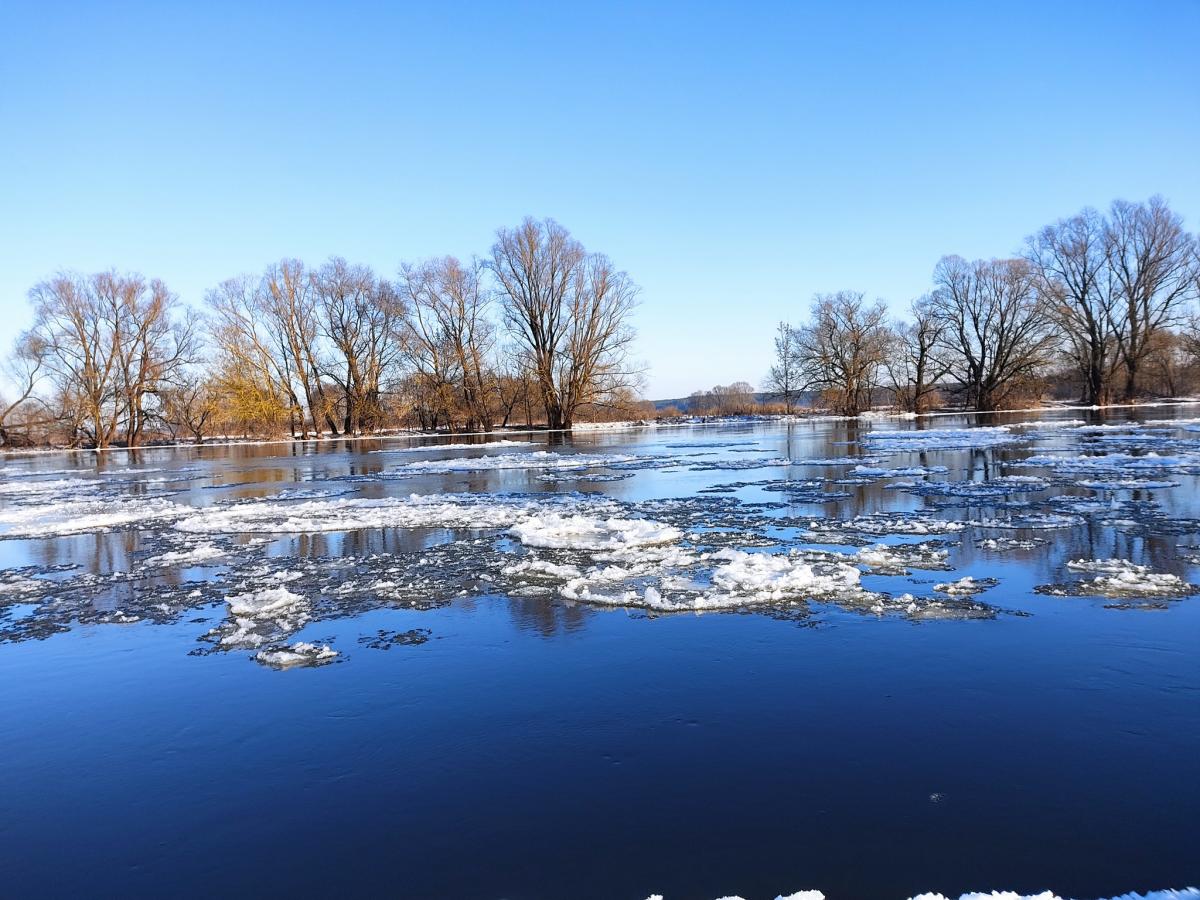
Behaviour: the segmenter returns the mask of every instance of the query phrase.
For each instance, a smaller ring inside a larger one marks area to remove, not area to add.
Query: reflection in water
[[[1054,886],[1065,896],[1106,896],[1144,885],[1196,883],[1195,812],[1200,806],[1199,601],[1179,595],[1136,600],[1037,592],[1124,570],[1120,562],[1068,568],[1069,560],[1120,560],[1199,582],[1198,467],[1184,462],[1152,478],[1177,487],[1085,488],[1078,473],[1020,465],[1031,454],[1200,453],[1200,433],[1054,430],[999,446],[874,452],[866,442],[876,430],[970,428],[973,417],[803,422],[523,437],[537,449],[640,457],[618,482],[541,481],[537,469],[397,476],[409,440],[350,440],[26,456],[0,461],[0,593],[0,802],[5,889],[15,896],[159,896],[164,885],[237,884],[239,892],[437,897],[771,896],[806,885],[849,900],[908,896],[916,890]],[[662,615],[647,587],[672,597],[755,599],[751,615]],[[77,520],[151,507],[159,517],[67,535],[55,506]],[[260,530],[238,535],[181,526],[233,511],[265,510]],[[337,532],[312,529],[363,500],[384,511],[376,525]],[[862,572],[853,596],[835,591],[812,600],[822,572]],[[442,511],[405,528],[387,517],[446,493]],[[775,457],[845,462],[746,469],[746,460]],[[567,599],[586,594],[651,607],[628,612]],[[929,475],[855,474],[858,460],[879,456],[875,471],[919,468]],[[1059,417],[1111,424],[1129,416],[1070,411]],[[495,450],[436,450],[418,458],[473,458]],[[937,597],[936,585],[961,591],[998,581],[975,597]],[[1035,418],[1026,413],[991,417],[996,426]]]

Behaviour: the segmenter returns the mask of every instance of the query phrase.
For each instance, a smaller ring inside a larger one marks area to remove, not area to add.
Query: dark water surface
[[[562,444],[488,447],[408,453],[409,439],[25,456],[0,466],[0,838],[1,896],[164,896],[312,894],[454,897],[757,898],[817,887],[833,900],[904,898],[924,890],[1045,889],[1082,897],[1200,883],[1200,602],[1185,585],[1200,581],[1200,435],[1181,422],[1102,430],[1066,426],[997,428],[1035,418],[1024,414],[992,422],[994,442],[940,440],[923,450],[870,437],[872,426],[834,422],[682,428],[582,435]],[[666,523],[677,529],[671,545],[696,554],[732,547],[776,556],[801,547],[852,556],[864,545],[926,542],[947,552],[943,568],[864,574],[857,594],[720,593],[726,555],[682,566],[695,590],[653,568],[622,582],[597,604],[566,599],[570,579],[506,572],[531,557],[588,572],[608,564],[571,540],[552,548],[501,525],[442,518],[311,533],[326,513],[357,497],[404,505],[411,494],[473,494],[470,516],[488,514],[494,499],[561,511]],[[949,533],[807,532],[809,521],[847,520],[882,511],[971,525]],[[409,464],[540,452],[593,455],[588,469],[509,468],[438,472]],[[283,587],[306,604],[238,630],[229,597]],[[1043,487],[993,495],[921,494],[921,482],[992,481],[1012,474],[1046,479]],[[1111,558],[1149,568],[1128,576],[1132,591],[1080,589],[1098,572],[1067,568],[1067,561]],[[867,470],[923,467],[932,474],[852,475],[851,464],[748,467],[753,460],[871,457]],[[303,640],[339,653],[325,665],[272,666],[259,656]],[[220,530],[201,514],[266,510],[264,531]],[[741,603],[731,611],[661,613],[641,598],[652,583],[668,603]],[[999,582],[973,597],[940,596],[933,587],[967,576]],[[1108,465],[1018,465],[1028,456],[1111,457]],[[211,543],[213,558],[152,561]],[[916,426],[941,433],[976,423],[937,418]],[[999,538],[1045,542],[999,549],[978,543]],[[813,502],[811,491],[846,491],[847,499]],[[1177,575],[1162,591],[1147,589],[1151,575]],[[607,606],[626,589],[640,606]],[[1177,411],[1157,408],[1138,417],[1163,420]],[[874,432],[915,425],[880,419]]]

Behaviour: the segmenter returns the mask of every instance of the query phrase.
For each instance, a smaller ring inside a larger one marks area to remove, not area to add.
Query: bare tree
[[[500,420],[501,427],[507,427],[518,410],[524,411],[527,426],[532,424],[531,407],[534,391],[534,380],[528,359],[519,346],[502,346],[495,351],[496,361],[492,368],[494,383],[493,397],[496,409],[493,418]]]
[[[637,289],[625,273],[618,271],[603,255],[589,254],[562,226],[550,219],[540,222],[527,218],[518,228],[499,230],[492,252],[491,268],[500,285],[506,324],[531,361],[548,427],[570,429],[575,412],[584,404],[600,404],[637,378],[627,358],[633,335],[628,319],[636,303]]]
[[[1122,359],[1118,351],[1126,322],[1115,315],[1116,294],[1108,260],[1107,224],[1099,213],[1089,207],[1077,215],[1048,226],[1027,240],[1027,257],[1033,265],[1039,294],[1046,310],[1064,339],[1064,345],[1083,383],[1083,402],[1092,405],[1104,405],[1109,401],[1112,379]]]
[[[183,367],[194,360],[197,349],[197,330],[195,315],[188,311],[179,316],[172,315],[177,305],[177,299],[160,280],[153,280],[141,290],[129,290],[122,295],[122,302],[126,305],[122,317],[126,324],[119,349],[119,373],[126,418],[126,444],[132,447],[140,443],[151,412],[147,407],[147,398],[156,397],[179,378]]]
[[[34,337],[45,351],[46,367],[57,382],[60,396],[79,406],[79,415],[74,418],[86,432],[88,441],[97,448],[107,447],[117,439],[123,424],[126,443],[132,447],[140,441],[147,417],[146,399],[168,384],[193,351],[193,329],[190,315],[181,321],[176,315],[176,299],[160,281],[147,282],[141,275],[104,272],[89,276],[63,274],[35,286],[30,294],[35,308]]]
[[[897,406],[903,411],[914,413],[924,412],[938,392],[938,383],[949,374],[951,369],[949,359],[942,345],[942,339],[946,324],[932,313],[930,297],[926,295],[912,302],[911,321],[893,326],[884,365],[888,373]]]
[[[19,337],[13,350],[2,369],[3,374],[15,389],[11,400],[0,397],[0,447],[10,444],[9,427],[16,413],[34,405],[43,405],[34,392],[45,375],[48,349],[43,339],[32,333],[27,332]]]
[[[332,349],[331,363],[325,374],[338,386],[342,394],[343,432],[358,433],[364,428],[378,427],[382,412],[380,402],[381,386],[400,357],[404,307],[392,284],[376,277],[369,267],[350,265],[341,257],[335,257],[310,276],[319,308],[320,331]]]
[[[798,343],[795,331],[787,322],[780,322],[777,327],[774,343],[775,360],[769,370],[765,385],[768,392],[782,399],[787,416],[792,414],[795,400],[808,387],[802,380],[802,368],[797,357]]]
[[[1197,292],[1197,261],[1196,238],[1184,231],[1181,217],[1172,211],[1161,197],[1155,196],[1143,204],[1116,200],[1112,205],[1105,235],[1105,257],[1113,280],[1116,299],[1113,305],[1113,330],[1119,355],[1125,369],[1124,400],[1134,399],[1138,392],[1140,371],[1158,332],[1178,323],[1185,307]]]
[[[885,304],[881,301],[867,305],[863,294],[851,291],[841,291],[833,294],[817,294],[814,299],[811,321],[795,330],[798,363],[804,381],[813,386],[822,388],[831,407],[842,415],[855,416],[870,408],[873,391],[877,384],[877,375],[885,357],[888,344],[887,316]]]
[[[1012,392],[1045,365],[1055,342],[1046,310],[1039,306],[1033,269],[1025,259],[998,259],[969,262],[957,256],[947,256],[938,263],[934,273],[936,288],[930,299],[930,312],[944,327],[940,340],[951,357],[952,374],[965,387],[968,404],[981,411],[995,411]]]
[[[320,339],[323,334],[320,303],[312,274],[297,260],[286,259],[269,267],[260,279],[245,276],[227,280],[208,295],[208,303],[214,318],[213,335],[229,369],[257,373],[285,396],[291,411],[292,433],[308,439],[310,432],[320,436],[323,428],[338,435],[337,403],[324,376],[331,368]]]
[[[287,343],[278,339],[279,328],[269,327],[270,319],[262,307],[264,294],[259,290],[259,281],[249,275],[226,280],[209,292],[206,299],[210,310],[210,335],[218,351],[217,368],[223,396],[235,404],[234,417],[244,423],[270,418],[269,409],[287,409],[291,435],[309,436],[307,418],[293,376],[292,358],[287,351]]]
[[[209,378],[197,372],[190,372],[183,375],[170,387],[161,393],[164,420],[175,434],[177,429],[185,429],[196,443],[202,443],[210,425],[220,410],[221,399],[217,385]]]
[[[442,375],[439,380],[450,388],[465,414],[465,429],[491,431],[495,380],[488,364],[495,345],[495,330],[488,316],[491,298],[483,282],[483,264],[475,259],[465,265],[452,256],[417,265],[402,267],[401,278],[404,294],[410,305],[410,329],[414,345],[428,357],[445,356],[444,365],[436,368]]]
[[[319,357],[318,337],[320,326],[317,299],[312,279],[300,260],[285,259],[267,269],[256,293],[256,309],[264,318],[266,327],[282,358],[288,382],[296,381],[305,399],[313,430],[319,437],[323,426],[335,435],[340,432],[334,417],[334,402],[329,398],[322,376],[325,367]]]

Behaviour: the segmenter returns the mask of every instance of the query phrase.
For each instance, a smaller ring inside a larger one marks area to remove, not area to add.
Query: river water
[[[344,893],[414,897],[768,897],[808,888],[851,900],[998,888],[1090,897],[1200,882],[1200,574],[1200,406],[1100,416],[1081,412],[854,422],[742,423],[587,433],[563,440],[535,434],[482,438],[355,440],[13,456],[0,464],[0,851],[5,896],[182,896]]]

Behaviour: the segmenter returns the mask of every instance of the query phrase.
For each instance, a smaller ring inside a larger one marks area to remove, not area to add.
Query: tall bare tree
[[[311,275],[313,290],[317,299],[321,334],[329,342],[332,358],[327,374],[342,392],[343,431],[357,434],[364,428],[377,428],[382,416],[381,387],[400,357],[404,306],[392,284],[379,278],[366,266],[352,266],[340,257],[334,257]]]
[[[35,308],[34,338],[44,348],[46,364],[58,384],[60,396],[80,405],[76,419],[85,430],[88,443],[101,449],[119,438],[123,425],[125,442],[132,447],[140,441],[147,417],[146,400],[168,383],[190,358],[194,348],[194,330],[191,316],[179,319],[176,299],[160,281],[147,282],[141,275],[104,272],[88,276],[63,274],[35,286],[30,294]]]
[[[1124,399],[1133,399],[1139,391],[1139,377],[1144,361],[1153,348],[1156,335],[1162,330],[1179,323],[1188,302],[1195,297],[1197,289],[1197,263],[1196,238],[1184,230],[1181,217],[1172,211],[1161,197],[1155,196],[1143,204],[1118,200],[1112,204],[1105,234],[1105,256],[1116,294],[1113,310],[1113,330],[1119,355],[1125,369]]]
[[[1045,227],[1027,240],[1026,254],[1033,266],[1038,288],[1044,307],[1064,339],[1063,344],[1082,380],[1084,402],[1090,405],[1102,405],[1108,402],[1115,372],[1122,360],[1118,351],[1126,321],[1116,315],[1117,294],[1108,261],[1107,223],[1096,210],[1088,208],[1077,215]]]
[[[283,360],[288,380],[297,382],[304,397],[314,432],[319,435],[323,427],[336,436],[340,430],[334,418],[335,404],[328,394],[322,375],[326,367],[321,360],[318,339],[320,328],[318,302],[312,279],[301,260],[285,259],[267,269],[256,293],[256,306]]]
[[[1039,305],[1033,267],[1024,259],[1002,259],[967,261],[956,255],[940,259],[934,271],[935,290],[930,297],[930,312],[944,326],[941,341],[951,358],[953,376],[964,386],[968,403],[980,411],[995,411],[1014,390],[1036,374],[1046,364],[1055,341],[1047,311]]]
[[[497,382],[489,364],[495,345],[495,330],[489,317],[491,298],[483,279],[484,265],[475,259],[465,265],[453,257],[446,257],[414,266],[406,264],[401,271],[402,289],[410,307],[410,328],[412,341],[417,350],[428,358],[444,357],[443,365],[433,367],[464,412],[466,430],[492,431],[493,396]]]
[[[603,255],[587,253],[565,228],[550,219],[540,222],[528,217],[518,228],[500,230],[492,250],[491,268],[500,285],[505,322],[531,361],[549,428],[571,429],[575,413],[585,404],[602,404],[637,379],[628,355],[634,334],[628,322],[637,298],[637,287]]]
[[[842,415],[855,416],[870,408],[879,370],[884,361],[888,344],[887,313],[883,301],[866,304],[863,294],[851,291],[841,291],[831,294],[817,294],[814,299],[810,322],[795,329],[797,358],[803,380],[812,386],[821,388],[832,408]]]
[[[950,373],[951,365],[941,341],[947,324],[934,314],[929,296],[925,295],[912,302],[910,321],[893,326],[884,365],[888,373],[897,406],[905,412],[917,413],[924,412],[937,394],[940,382]]]
[[[765,384],[768,392],[782,399],[787,415],[791,415],[797,398],[807,387],[802,378],[802,368],[797,357],[798,343],[795,331],[790,324],[781,321],[777,326],[774,342],[774,361],[769,370]]]

